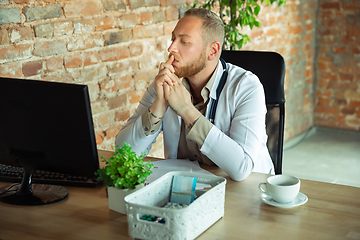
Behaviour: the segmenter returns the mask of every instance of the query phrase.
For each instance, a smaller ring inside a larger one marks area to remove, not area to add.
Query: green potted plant
[[[256,19],[261,9],[259,3],[265,2],[266,6],[275,2],[278,2],[279,7],[286,4],[286,0],[205,0],[200,7],[210,10],[218,9],[220,18],[223,20],[225,27],[225,36],[224,49],[235,50],[236,48],[241,49],[250,39],[247,34],[243,34],[239,32],[239,28],[243,29],[244,26],[249,26],[252,30],[254,26],[259,27],[260,23]],[[196,0],[191,8],[197,7],[198,0]]]
[[[151,169],[153,166],[150,161],[146,162],[142,161],[145,156],[144,153],[139,156],[131,150],[131,146],[125,143],[122,149],[115,145],[115,151],[107,161],[104,157],[101,157],[105,163],[105,167],[98,169],[95,173],[98,177],[98,179],[103,180],[108,193],[109,209],[125,214],[126,214],[126,210],[124,198],[127,195],[144,186],[144,183],[147,177],[152,173]]]

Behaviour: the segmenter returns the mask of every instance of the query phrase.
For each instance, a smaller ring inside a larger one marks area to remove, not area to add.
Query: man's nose
[[[177,52],[178,50],[176,44],[177,46],[176,41],[175,39],[174,41],[172,41],[168,49],[168,52],[171,53]]]

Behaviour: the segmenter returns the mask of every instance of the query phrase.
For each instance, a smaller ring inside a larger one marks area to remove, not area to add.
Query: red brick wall
[[[319,0],[319,13],[317,73],[317,89],[316,93],[317,97],[315,116],[317,125],[324,126],[356,130],[360,130],[360,0],[337,1],[331,0]]]
[[[39,1],[33,1],[5,0],[0,2],[0,76],[62,82],[85,84],[89,86],[92,109],[98,147],[102,149],[112,149],[114,145],[114,137],[124,123],[134,111],[147,86],[156,74],[159,62],[164,61],[167,55],[166,50],[171,37],[171,33],[180,15],[186,8],[186,0],[88,0],[66,1],[53,0]]]
[[[286,65],[285,88],[286,107],[285,112],[285,139],[290,138],[300,133],[314,125],[314,105],[316,100],[314,94],[316,46],[317,20],[316,14],[318,7],[317,1],[309,0],[287,0],[286,6],[277,7],[276,3],[271,6],[261,8],[260,14],[258,19],[261,23],[261,27],[246,31],[251,38],[251,42],[245,45],[244,49],[255,50],[267,50],[279,52],[284,57]]]
[[[98,148],[113,149],[115,135],[135,109],[143,93],[156,74],[158,64],[166,59],[170,35],[180,15],[193,0],[87,0],[65,1],[56,0],[36,1],[5,0],[0,3],[0,76],[86,84],[89,86]],[[360,129],[359,116],[359,46],[359,0],[348,0],[341,4],[337,1],[323,0],[287,0],[287,6],[279,8],[275,6],[263,7],[259,19],[263,26],[248,32],[252,40],[244,49],[270,50],[277,51],[283,55],[287,64],[286,81],[286,122],[285,137],[289,138],[302,132],[315,124],[345,128]],[[161,149],[161,141],[154,150]],[[153,153],[161,157],[161,150]]]

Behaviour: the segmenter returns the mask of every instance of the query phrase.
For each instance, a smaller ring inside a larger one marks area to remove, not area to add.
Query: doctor
[[[224,26],[220,18],[214,13],[205,9],[190,9],[185,13],[184,17],[180,19],[172,33],[172,43],[169,48],[169,58],[165,63],[161,63],[155,81],[151,83],[141,100],[137,109],[120,131],[116,137],[115,144],[121,147],[125,142],[131,145],[136,153],[149,152],[159,133],[163,130],[165,158],[198,160],[201,164],[216,165],[226,172],[234,180],[239,181],[244,179],[253,171],[265,173],[273,173],[273,165],[266,145],[267,137],[265,129],[265,116],[266,112],[265,99],[263,88],[259,80],[254,74],[234,65],[223,62],[220,58],[224,37]]]

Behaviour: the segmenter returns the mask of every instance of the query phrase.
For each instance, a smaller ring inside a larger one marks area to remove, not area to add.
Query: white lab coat
[[[227,63],[228,71],[228,77],[218,101],[214,124],[206,138],[200,150],[205,155],[213,161],[216,165],[229,174],[231,178],[237,181],[245,179],[252,171],[264,173],[271,173],[273,166],[266,144],[267,138],[265,127],[265,119],[266,109],[264,91],[262,85],[257,77],[252,73],[234,65]],[[124,141],[133,147],[132,150],[138,154],[150,151],[152,145],[155,141],[158,134],[163,130],[165,159],[176,159],[180,135],[181,119],[178,115],[169,108],[165,114],[160,129],[155,134],[146,136],[143,129],[141,116],[148,108],[156,98],[156,93],[154,83],[151,83],[141,100],[137,109],[120,131],[116,137],[115,144],[121,147]],[[223,70],[220,60],[215,72],[216,76],[210,94],[211,99],[208,104],[205,115],[208,119],[211,101],[216,98],[216,89],[220,81]]]

